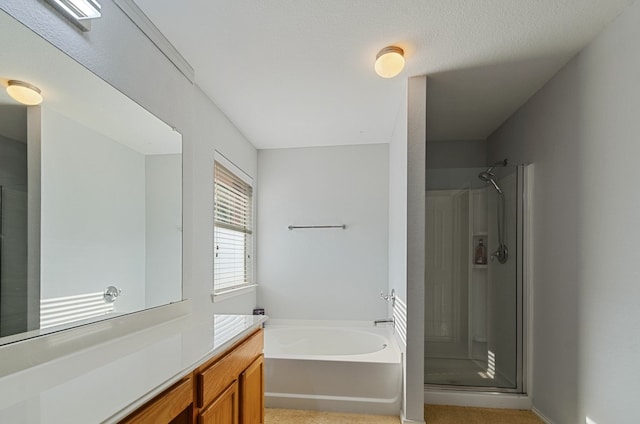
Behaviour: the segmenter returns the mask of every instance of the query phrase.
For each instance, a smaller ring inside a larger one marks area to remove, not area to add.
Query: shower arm
[[[506,158],[502,160],[495,162],[489,166],[489,168],[484,172],[488,173],[491,173],[495,167],[499,166],[506,167],[508,163],[508,161]]]

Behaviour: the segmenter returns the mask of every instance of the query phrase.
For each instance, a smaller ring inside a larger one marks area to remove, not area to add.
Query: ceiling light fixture
[[[17,80],[9,80],[6,90],[9,95],[15,100],[25,105],[30,106],[38,105],[43,101],[43,97],[39,88],[26,82]]]
[[[376,73],[383,78],[391,78],[399,74],[403,69],[405,62],[403,49],[396,46],[387,46],[379,51],[377,55],[374,68]]]
[[[83,31],[89,31],[91,27],[90,19],[101,18],[101,6],[97,0],[45,0],[49,3]]]

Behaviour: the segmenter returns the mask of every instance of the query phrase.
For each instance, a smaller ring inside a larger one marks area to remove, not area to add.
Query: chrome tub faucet
[[[377,326],[379,325],[377,324],[391,324],[395,326],[395,318],[393,317],[390,318],[380,319],[374,321],[374,325]]]

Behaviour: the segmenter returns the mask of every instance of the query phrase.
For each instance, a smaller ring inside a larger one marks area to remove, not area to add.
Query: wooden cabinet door
[[[220,393],[239,377],[242,372],[253,363],[263,350],[263,330],[260,329],[220,357],[216,359],[212,365],[206,365],[198,370],[198,396],[197,407],[204,408],[216,399]]]
[[[261,354],[240,376],[240,389],[241,393],[240,400],[240,424],[264,424],[264,360]]]
[[[192,411],[193,393],[193,381],[190,376],[175,385],[160,395],[130,416],[119,423],[122,424],[145,424],[150,423],[159,424],[188,422],[193,413]]]
[[[235,380],[223,393],[214,400],[212,404],[199,414],[198,424],[239,424],[239,411],[238,384]]]

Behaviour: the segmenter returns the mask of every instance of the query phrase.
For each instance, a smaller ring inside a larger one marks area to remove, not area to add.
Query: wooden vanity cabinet
[[[264,424],[264,367],[263,350],[264,342],[262,329],[258,329],[223,353],[211,359],[164,392],[126,418],[122,423],[185,424]]]
[[[264,424],[264,390],[263,330],[259,329],[227,353],[210,361],[196,370],[197,392],[197,405],[198,424]],[[232,420],[227,419],[228,413],[233,413]],[[219,422],[217,417],[225,416],[225,420]]]
[[[190,375],[185,378],[152,400],[125,419],[121,423],[131,424],[154,423],[187,424],[192,421],[193,409],[193,377]]]

